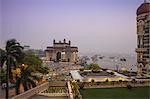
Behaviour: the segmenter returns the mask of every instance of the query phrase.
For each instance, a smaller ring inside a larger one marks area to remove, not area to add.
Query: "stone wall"
[[[25,92],[15,96],[10,99],[26,99],[42,91],[43,91],[49,87],[49,82],[47,82],[43,84],[29,90]]]

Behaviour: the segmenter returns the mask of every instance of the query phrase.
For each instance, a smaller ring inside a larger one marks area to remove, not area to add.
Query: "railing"
[[[42,91],[43,91],[49,87],[49,82],[47,82],[43,84],[29,90],[25,92],[15,96],[10,99],[26,99]]]
[[[71,86],[69,81],[67,82],[69,93],[70,99],[73,99],[73,95]]]
[[[38,86],[27,91],[15,96],[9,99],[26,99],[30,98],[30,97],[35,95],[36,94],[50,96],[67,96],[68,97],[69,95],[70,99],[73,99],[72,91],[69,81],[66,85],[66,82],[56,81],[58,82],[47,82]],[[67,86],[67,89],[69,89],[69,92],[67,93],[40,93],[50,87],[51,85],[51,87],[62,86]]]
[[[53,97],[51,96],[55,97],[54,96],[60,97],[58,96],[63,96],[68,97],[68,93],[38,93],[38,95],[50,96]]]
[[[148,50],[144,48],[136,48],[136,50],[134,51],[139,52],[146,52]]]
[[[69,96],[69,99],[73,99],[72,88],[71,90],[70,82],[67,82],[67,85],[66,82],[47,82],[43,84],[29,90],[25,92],[15,96],[10,99],[27,99],[35,95],[36,94],[50,96]],[[66,86],[66,84],[69,90],[69,92],[67,93],[40,93],[45,90],[51,86]]]

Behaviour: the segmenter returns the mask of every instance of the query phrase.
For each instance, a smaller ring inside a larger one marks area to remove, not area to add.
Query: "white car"
[[[8,83],[9,88],[16,86],[14,85],[16,84]],[[3,83],[2,86],[3,89],[6,88],[6,83]]]
[[[48,81],[52,81],[52,77],[51,79],[50,75],[47,79]]]

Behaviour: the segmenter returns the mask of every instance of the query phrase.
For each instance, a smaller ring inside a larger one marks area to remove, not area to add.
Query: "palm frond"
[[[6,44],[6,51],[9,51],[9,48],[13,45],[17,44],[16,39],[11,39],[7,41]]]
[[[0,50],[0,66],[2,67],[4,63],[7,59],[7,55],[5,51],[1,49]]]

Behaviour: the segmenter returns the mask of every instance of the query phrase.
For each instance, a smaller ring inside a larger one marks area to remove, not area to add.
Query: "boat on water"
[[[120,58],[120,61],[126,61],[126,59],[124,58]]]
[[[115,57],[109,57],[109,59],[115,59]]]
[[[86,60],[86,61],[91,59],[87,56],[83,56],[82,59]]]
[[[103,56],[99,56],[99,59],[103,59],[105,57]]]

